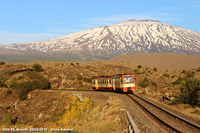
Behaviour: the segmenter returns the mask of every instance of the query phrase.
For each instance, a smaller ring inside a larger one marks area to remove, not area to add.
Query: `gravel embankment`
[[[85,97],[91,96],[93,95],[97,96],[98,95],[104,95],[109,97],[109,100],[113,100],[112,97],[118,97],[123,103],[122,107],[124,107],[120,110],[129,111],[132,117],[139,129],[140,129],[141,133],[144,132],[152,133],[157,132],[167,132],[164,128],[160,127],[160,125],[152,118],[148,115],[141,109],[129,98],[126,95],[122,94],[115,93],[111,92],[99,92],[93,91],[95,92],[87,91],[81,91],[75,92],[73,91],[72,93],[77,96],[81,99]],[[94,99],[95,101],[95,97],[91,97]]]
[[[133,98],[141,104],[152,113],[160,119],[172,127],[173,127],[179,131],[182,132],[198,132],[198,129],[197,129],[181,120],[180,120],[173,116],[163,111],[152,105],[137,97],[133,95],[132,96]]]
[[[180,117],[187,120],[188,121],[197,125],[200,126],[200,119],[194,117],[184,114],[181,112],[177,110],[175,110],[166,105],[163,104],[155,101],[156,100],[153,100],[143,95],[138,95],[141,96],[145,99],[162,108]]]

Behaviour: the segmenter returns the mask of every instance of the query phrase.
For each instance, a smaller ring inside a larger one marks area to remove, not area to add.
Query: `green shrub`
[[[5,65],[5,62],[1,61],[0,64],[1,65]]]
[[[15,88],[20,100],[24,100],[28,98],[27,97],[28,93],[32,91],[31,88],[31,82],[27,81],[29,82],[25,82],[17,84],[17,88]]]
[[[142,66],[140,65],[138,65],[137,68],[142,68]]]
[[[28,77],[30,77],[28,78],[35,82],[37,81],[42,85],[42,89],[44,90],[49,89],[51,88],[50,84],[47,79],[43,77],[40,73],[32,71],[29,71],[24,74]]]
[[[12,117],[12,113],[11,112],[5,117],[4,124],[7,125],[10,121],[11,123]]]
[[[77,75],[77,80],[82,80],[83,78],[84,77],[80,74]]]
[[[21,80],[25,78],[24,76],[19,76],[17,80]]]
[[[199,67],[195,70],[198,72],[200,72],[200,67]]]
[[[39,72],[44,71],[41,65],[39,64],[34,64],[33,66],[33,70],[36,70],[34,71]]]
[[[84,81],[80,80],[78,82],[81,88],[83,86],[83,82]]]
[[[187,72],[184,77],[185,81],[186,80],[189,78],[193,78],[194,76],[194,72],[192,71],[187,71]]]
[[[169,74],[165,73],[164,72],[163,76],[169,78]]]
[[[200,106],[200,80],[195,78],[189,78],[189,80],[188,78],[184,84],[182,84],[182,85],[180,89],[181,89],[181,93],[176,99],[174,102],[175,103],[182,103],[189,104],[193,106],[196,105]]]
[[[92,79],[90,78],[83,78],[83,81],[86,82],[91,83],[92,81]]]
[[[185,103],[185,98],[181,92],[180,96],[179,94],[178,97],[175,98],[172,102],[173,106],[175,104],[177,104]]]
[[[200,103],[200,93],[199,95],[200,91],[200,80],[195,78],[189,78],[186,82],[186,83],[182,85],[181,90],[183,94],[185,97],[185,103],[188,104],[195,105],[199,105]]]
[[[152,86],[157,87],[157,83],[152,81],[151,84]]]
[[[0,82],[0,87],[6,87],[5,81],[4,83],[1,79]]]
[[[6,91],[6,95],[8,95],[12,94],[12,90],[8,88]]]
[[[0,87],[7,87],[6,83],[5,83],[7,79],[3,76],[0,76]]]
[[[176,81],[172,82],[173,85],[177,85],[181,83],[183,80],[180,76]]]
[[[187,72],[184,70],[182,70],[181,74],[185,74]]]
[[[155,66],[153,69],[154,72],[157,72],[157,68]]]
[[[160,79],[164,79],[164,77],[162,76],[160,76]]]
[[[34,90],[38,89],[43,90],[50,89],[51,87],[51,86],[47,79],[43,77],[40,73],[33,71],[28,71],[26,72],[25,72],[23,76],[25,76],[29,79],[28,82],[26,78],[26,80],[23,80],[24,78],[13,79],[11,82],[10,88],[14,89],[17,93],[19,97],[20,100],[24,100],[28,98],[27,97],[28,93]]]
[[[17,94],[18,94],[20,100],[24,100],[28,98],[27,97],[28,93],[34,90],[39,89],[43,89],[43,86],[39,81],[35,80],[34,81],[30,81],[24,82],[18,84],[16,90],[17,90]]]
[[[144,80],[139,82],[139,86],[143,88],[144,88],[150,85],[149,81],[145,76]]]

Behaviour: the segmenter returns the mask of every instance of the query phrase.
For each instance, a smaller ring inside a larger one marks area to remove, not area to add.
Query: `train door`
[[[95,89],[98,90],[99,88],[98,84],[98,80],[96,78],[95,83]]]
[[[114,92],[116,90],[115,81],[113,77],[112,80],[112,86]]]

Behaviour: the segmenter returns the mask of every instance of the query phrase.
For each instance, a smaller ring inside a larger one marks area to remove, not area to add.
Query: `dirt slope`
[[[181,54],[169,53],[135,53],[137,54],[127,55],[120,55],[113,58],[107,61],[114,62],[131,62],[135,64],[146,65],[144,66],[152,67],[156,67],[166,69],[189,69],[196,68],[200,66],[200,56],[194,56]]]

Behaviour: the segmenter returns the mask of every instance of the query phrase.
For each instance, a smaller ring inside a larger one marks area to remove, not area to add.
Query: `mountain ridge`
[[[144,53],[180,53],[192,55],[200,55],[200,33],[191,30],[162,23],[158,21],[152,20],[139,20],[131,19],[133,20],[128,20],[121,23],[110,26],[99,27],[78,32],[63,36],[58,38],[40,41],[23,43],[17,44],[13,44],[0,46],[0,50],[1,54],[9,53],[25,54],[46,54],[71,53],[77,55],[81,57],[90,56],[98,56],[113,57],[117,55],[123,54]]]

